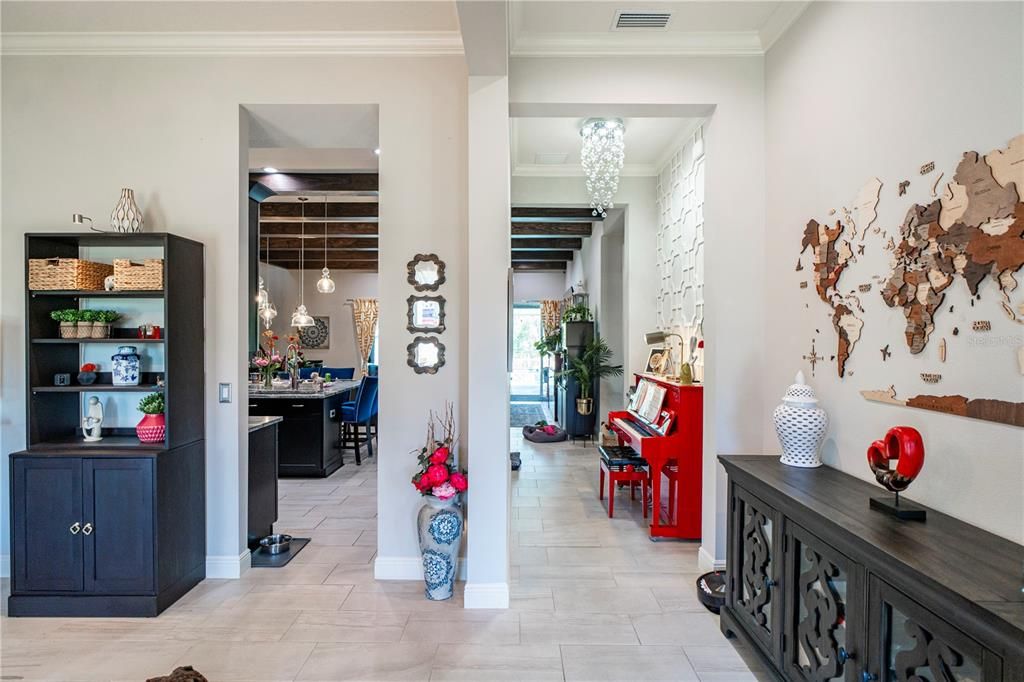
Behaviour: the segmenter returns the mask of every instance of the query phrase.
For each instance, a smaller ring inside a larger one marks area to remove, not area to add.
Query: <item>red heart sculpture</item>
[[[899,492],[905,490],[921,471],[924,462],[925,450],[922,437],[916,429],[906,426],[895,426],[888,430],[884,440],[875,440],[867,450],[868,463],[877,481],[890,491]],[[895,460],[894,468],[889,465]]]

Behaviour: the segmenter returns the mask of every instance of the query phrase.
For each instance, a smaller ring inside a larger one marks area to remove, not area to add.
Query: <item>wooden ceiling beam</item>
[[[591,222],[598,220],[590,208],[574,207],[511,207],[511,217],[513,222],[546,219]]]
[[[582,248],[582,238],[568,238],[545,237],[541,238],[513,238],[511,241],[511,247],[513,252],[519,251],[538,250],[565,249],[578,250]]]
[[[379,187],[378,172],[364,173],[286,173],[250,173],[249,177],[250,183],[258,183],[275,193],[294,193],[341,192],[378,191]]]
[[[269,245],[269,250],[306,248],[307,252],[312,249],[324,249],[324,237],[308,237],[304,239],[297,237],[268,236],[264,234],[259,241],[261,250],[267,250]],[[379,243],[377,237],[328,237],[326,246],[328,250],[343,249],[370,250],[377,250]]]
[[[571,261],[573,258],[573,251],[514,251],[512,254],[512,262],[539,261]]]
[[[327,262],[333,260],[378,260],[378,252],[373,250],[327,250]],[[261,249],[260,256],[261,260],[265,261],[269,258],[271,262],[275,260],[298,260],[301,252],[297,249],[272,249],[268,252]],[[324,259],[324,250],[308,249],[303,254],[306,264],[322,263]]]
[[[512,222],[511,227],[511,233],[513,237],[523,236],[538,237],[547,236],[556,237],[567,236],[590,237],[592,233],[592,224],[588,222]]]
[[[566,264],[563,262],[514,262],[512,265],[514,271],[518,272],[531,271],[541,271],[566,272]]]
[[[378,235],[378,223],[354,222],[309,222],[305,223],[295,222],[261,222],[259,228],[262,237],[278,235],[301,235],[304,231],[305,235],[322,236],[325,232],[331,236]]]
[[[308,218],[375,218],[379,216],[379,204],[375,202],[321,202],[307,201],[304,214]],[[260,215],[261,221],[270,218],[290,218],[299,219],[303,214],[303,206],[301,202],[265,202],[260,205]]]
[[[369,270],[376,271],[378,267],[378,262],[374,260],[361,260],[359,261],[328,261],[327,267],[332,270]],[[296,270],[300,269],[300,261],[297,259],[292,260],[286,259],[281,259],[277,260],[271,259],[270,264],[291,270]],[[320,270],[323,266],[323,261],[314,264],[307,261],[305,264],[305,270],[315,271]]]

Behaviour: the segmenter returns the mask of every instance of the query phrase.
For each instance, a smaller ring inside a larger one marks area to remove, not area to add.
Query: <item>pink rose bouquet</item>
[[[441,500],[448,500],[467,490],[468,484],[467,473],[458,469],[454,457],[456,438],[454,424],[453,406],[448,402],[443,419],[431,413],[428,428],[426,445],[418,451],[414,451],[418,457],[419,470],[410,480],[418,492],[425,496],[433,496]],[[440,439],[435,436],[435,420],[441,431]]]

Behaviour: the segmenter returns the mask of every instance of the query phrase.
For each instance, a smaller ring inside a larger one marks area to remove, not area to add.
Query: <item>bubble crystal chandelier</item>
[[[581,152],[581,163],[586,176],[586,187],[591,197],[590,206],[594,216],[606,217],[608,208],[612,208],[614,196],[618,187],[619,177],[624,161],[624,136],[625,128],[622,119],[611,119],[591,118],[585,120],[580,130],[582,143]]]

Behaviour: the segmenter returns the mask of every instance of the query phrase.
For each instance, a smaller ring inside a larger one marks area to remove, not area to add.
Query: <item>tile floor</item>
[[[767,679],[752,654],[722,637],[717,620],[697,603],[693,583],[697,574],[696,543],[649,542],[644,532],[639,505],[621,497],[611,521],[596,494],[597,472],[594,448],[568,444],[533,446],[513,432],[513,448],[522,451],[523,467],[513,478],[511,609],[504,611],[463,610],[461,592],[447,604],[425,601],[420,583],[374,582],[371,566],[376,547],[376,458],[360,467],[349,464],[327,480],[282,480],[279,530],[312,537],[313,543],[284,569],[251,569],[240,581],[206,580],[157,619],[0,619],[0,680],[140,680],[170,672],[176,665],[192,665],[211,680],[467,680],[687,680],[740,682]]]

